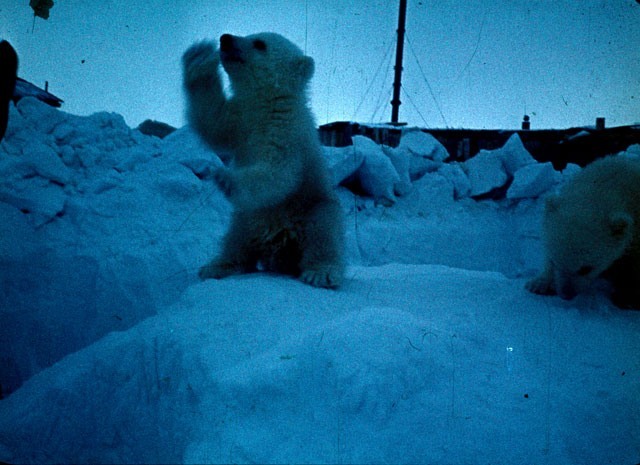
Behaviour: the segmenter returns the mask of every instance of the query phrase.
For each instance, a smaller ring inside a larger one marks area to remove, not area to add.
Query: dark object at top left
[[[48,19],[50,14],[49,10],[53,7],[54,3],[53,0],[30,0],[30,5],[34,12],[34,16],[40,17],[44,19]]]
[[[0,42],[0,142],[3,138],[7,127],[9,110],[9,103],[13,96],[16,82],[18,65],[18,57],[16,52],[9,42],[4,40]]]

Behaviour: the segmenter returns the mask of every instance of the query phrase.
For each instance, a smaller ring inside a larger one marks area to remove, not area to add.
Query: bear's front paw
[[[189,89],[193,89],[199,87],[205,87],[209,86],[214,82],[219,79],[218,72],[218,67],[220,62],[219,53],[212,42],[204,41],[192,45],[184,54],[182,59],[184,71],[184,85]]]
[[[213,172],[213,177],[214,181],[222,193],[227,197],[231,196],[232,184],[231,176],[228,168],[221,167],[223,168],[219,168]]]
[[[544,274],[530,280],[525,284],[525,288],[529,291],[536,294],[543,295],[555,295],[556,293],[555,287],[552,279]]]
[[[301,281],[314,287],[331,288],[331,289],[339,287],[342,284],[343,274],[340,267],[330,266],[322,266],[317,268],[304,270],[301,274],[299,278]]]

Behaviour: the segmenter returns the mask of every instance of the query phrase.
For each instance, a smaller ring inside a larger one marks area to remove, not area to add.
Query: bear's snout
[[[234,62],[243,63],[244,61],[242,57],[241,50],[237,47],[235,37],[229,34],[223,34],[220,38],[220,49],[221,59],[225,62]]]
[[[234,49],[234,38],[232,35],[228,34],[223,34],[220,38],[220,49],[223,51],[229,51]]]

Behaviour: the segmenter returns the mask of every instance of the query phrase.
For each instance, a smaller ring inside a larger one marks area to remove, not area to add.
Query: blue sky
[[[242,35],[269,30],[289,37],[317,61],[311,94],[312,106],[319,124],[339,120],[386,123],[390,118],[397,2],[382,1],[298,0],[244,0],[231,2],[216,0],[107,0],[99,2],[57,0],[48,20],[37,19],[32,33],[33,17],[28,1],[0,0],[0,37],[10,40],[20,55],[20,76],[42,86],[48,79],[51,91],[66,101],[62,109],[81,115],[105,110],[121,113],[132,127],[149,117],[180,126],[185,123],[180,64],[181,53],[195,40],[214,38],[225,32]],[[412,125],[427,127],[517,128],[525,111],[531,116],[532,128],[564,127],[593,124],[597,116],[606,117],[608,126],[640,123],[640,5],[634,0],[529,0],[463,1],[408,0],[407,35],[400,119]]]

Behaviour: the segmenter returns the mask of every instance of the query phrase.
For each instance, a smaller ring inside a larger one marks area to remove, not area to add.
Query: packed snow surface
[[[252,463],[631,464],[640,463],[640,313],[613,308],[603,288],[569,301],[529,294],[523,285],[543,264],[539,224],[545,197],[581,168],[571,165],[562,174],[532,159],[516,135],[500,150],[481,153],[465,163],[445,163],[446,153],[432,136],[408,131],[397,148],[382,147],[360,137],[349,147],[324,150],[347,217],[347,279],[339,290],[314,289],[290,277],[259,273],[200,283],[196,270],[216,253],[231,209],[210,178],[211,169],[221,163],[186,126],[162,141],[128,128],[120,116],[104,113],[79,118],[26,98],[11,110],[9,127],[0,148],[0,382],[0,462],[182,463]],[[638,145],[624,156],[640,156]]]

